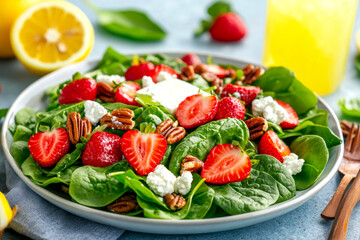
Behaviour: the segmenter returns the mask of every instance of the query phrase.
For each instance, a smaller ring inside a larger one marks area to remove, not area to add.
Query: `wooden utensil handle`
[[[347,231],[348,222],[351,216],[351,214],[357,202],[360,191],[360,171],[359,171],[352,185],[349,190],[346,194],[344,198],[341,202],[336,213],[335,219],[328,239],[331,240],[345,240]]]
[[[332,219],[334,218],[339,205],[342,198],[349,184],[354,177],[350,175],[344,175],[335,193],[330,201],[326,207],[321,214],[322,217],[326,219]]]

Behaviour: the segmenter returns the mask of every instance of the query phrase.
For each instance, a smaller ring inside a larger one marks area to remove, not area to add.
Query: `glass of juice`
[[[345,72],[351,36],[356,15],[358,0],[268,0],[266,33],[264,50],[263,63],[266,67],[273,66],[285,66],[294,72],[299,80],[310,89],[321,95],[330,94],[339,86],[343,79]]]

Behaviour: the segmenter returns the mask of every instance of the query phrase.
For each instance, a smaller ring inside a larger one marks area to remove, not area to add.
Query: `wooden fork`
[[[358,170],[356,177],[349,190],[346,194],[338,208],[336,212],[335,219],[328,239],[335,240],[345,240],[346,238],[347,226],[353,210],[358,201],[360,192],[360,171]],[[359,126],[353,139],[352,137],[355,130],[355,124],[353,124],[350,133],[346,142],[344,158],[348,161],[354,163],[360,163],[360,128]],[[358,167],[358,164],[355,164],[354,167]],[[352,167],[351,163],[348,167]]]
[[[326,219],[332,219],[334,218],[340,202],[350,182],[354,179],[360,168],[360,139],[359,134],[360,128],[358,127],[356,132],[356,136],[353,137],[356,127],[356,123],[353,123],[349,132],[345,145],[345,150],[343,159],[339,168],[339,172],[344,175],[335,193],[330,201],[326,207],[321,214],[322,217]]]

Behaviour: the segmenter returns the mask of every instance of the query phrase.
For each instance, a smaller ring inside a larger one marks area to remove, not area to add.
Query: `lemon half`
[[[92,48],[94,40],[94,30],[88,18],[79,8],[72,4],[61,0],[53,0],[51,1],[41,2],[30,7],[23,12],[15,22],[11,31],[11,43],[16,56],[24,64],[27,69],[36,74],[42,75],[64,66],[84,59],[90,52]]]
[[[2,192],[0,192],[0,237],[1,239],[1,235],[4,230],[10,223],[15,215],[17,211],[17,206],[15,206],[13,210],[11,208],[7,200]]]

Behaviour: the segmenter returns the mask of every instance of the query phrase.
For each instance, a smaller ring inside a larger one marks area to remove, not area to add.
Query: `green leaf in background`
[[[357,74],[359,78],[360,76],[360,54],[358,54],[355,59],[355,69],[357,70]]]
[[[212,22],[211,22],[207,20],[201,20],[201,21],[197,28],[195,29],[194,36],[197,37],[201,36],[201,35],[209,30],[211,26]]]
[[[340,98],[342,99],[339,99],[338,104],[340,108],[342,113],[347,116],[353,117],[360,118],[360,98],[353,98],[348,101],[347,102],[344,98]]]
[[[141,41],[154,41],[163,39],[166,35],[166,32],[158,25],[149,18],[145,13],[135,10],[102,10],[97,8],[89,1],[85,1],[98,15],[99,19],[99,23],[103,28],[112,33],[119,36],[126,37],[130,39]]]
[[[30,153],[28,147],[28,142],[26,141],[17,141],[12,143],[10,148],[10,152],[13,157],[18,165],[21,166],[26,159],[30,156]]]
[[[231,5],[226,1],[220,1],[213,3],[208,9],[208,13],[211,17],[215,18],[222,14],[229,12],[231,12]]]
[[[7,113],[9,109],[0,109],[0,119],[1,119],[6,116]]]
[[[320,137],[315,135],[306,135],[299,137],[291,143],[290,147],[291,151],[298,155],[300,158],[306,160],[303,166],[301,172],[293,176],[295,180],[297,190],[304,190],[308,188],[314,184],[324,169],[329,157],[329,153],[324,140]]]

